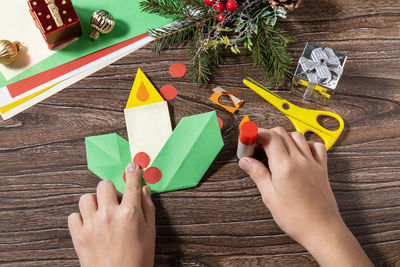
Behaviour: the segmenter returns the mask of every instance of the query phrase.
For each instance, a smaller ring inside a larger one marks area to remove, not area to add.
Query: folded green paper
[[[156,167],[161,171],[162,175],[161,179],[155,184],[146,183],[146,171],[144,177],[144,183],[149,185],[153,193],[158,193],[194,187],[197,185],[216,157],[224,145],[215,110],[214,111],[183,118],[173,132],[153,162],[151,166]]]
[[[123,179],[123,175],[126,167],[131,161],[129,142],[117,134],[114,133],[110,134],[88,137],[85,138],[87,158],[88,169],[102,179],[111,181],[119,192],[124,193],[125,183]]]
[[[195,187],[199,182],[214,160],[224,145],[217,118],[215,111],[183,118],[173,132],[149,168],[144,171],[144,176],[141,184],[150,186],[152,193],[159,193]],[[104,180],[111,180],[119,192],[123,193],[126,185],[123,176],[126,167],[131,161],[130,147],[128,142],[117,134],[108,134],[89,137],[85,138],[87,157],[88,169]],[[152,177],[151,175],[158,175],[161,170],[161,177]],[[156,168],[157,172],[152,172]]]

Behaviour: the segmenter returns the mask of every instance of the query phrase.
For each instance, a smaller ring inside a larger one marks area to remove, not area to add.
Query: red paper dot
[[[222,130],[223,126],[223,122],[221,118],[220,117],[216,118],[218,119],[218,123],[221,130]]]
[[[123,179],[125,182],[126,184],[126,173],[124,171],[123,175]]]
[[[177,90],[174,86],[170,85],[164,85],[160,90],[160,92],[162,96],[165,100],[170,100],[174,99],[177,95]]]
[[[148,154],[144,152],[138,152],[134,157],[133,162],[140,166],[143,170],[145,168],[149,165],[150,161],[150,158]]]
[[[161,180],[162,176],[162,174],[160,170],[156,167],[150,167],[144,171],[144,177],[143,177],[146,182],[146,183],[151,184],[155,184]]]
[[[185,65],[181,63],[176,63],[171,65],[169,70],[171,75],[176,78],[180,78],[186,75],[187,69]]]

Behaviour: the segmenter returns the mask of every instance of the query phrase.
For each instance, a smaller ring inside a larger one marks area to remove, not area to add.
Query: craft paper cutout
[[[131,161],[131,156],[129,150],[129,143],[127,141],[117,134],[113,133],[114,134],[109,134],[89,137],[85,138],[87,158],[88,169],[102,179],[111,181],[119,192],[124,193],[125,184],[123,176],[126,167]]]
[[[187,69],[185,65],[181,63],[174,63],[176,64],[172,64],[169,69],[170,74],[175,78],[180,78],[186,75]]]
[[[144,171],[144,172],[143,178],[147,184],[155,184],[160,181],[162,177],[162,173],[161,172],[157,167],[150,167]]]
[[[223,122],[221,118],[220,117],[216,118],[218,119],[218,123],[220,128],[221,131],[223,127]]]
[[[131,153],[133,159],[138,152],[145,152],[150,158],[150,162],[154,160],[157,155],[171,134],[172,130],[168,105],[166,101],[155,103],[127,109],[125,109],[125,118]]]
[[[160,92],[162,96],[165,100],[170,100],[174,99],[177,95],[177,90],[174,86],[170,85],[164,85],[160,90]]]
[[[133,162],[140,166],[140,168],[144,169],[147,168],[150,163],[150,158],[148,154],[144,152],[140,152],[136,154],[133,159]]]
[[[212,163],[224,145],[216,114],[216,111],[186,117],[182,119],[161,150],[151,165],[151,167],[157,167],[160,171],[162,175],[161,179],[155,184],[151,184],[144,179],[144,183],[150,186],[152,193],[158,193],[194,187],[196,186]]]
[[[250,121],[250,119],[248,115],[246,114],[239,124],[239,127],[238,127],[240,131],[241,126],[246,122]]]
[[[136,75],[129,98],[127,103],[126,108],[127,109],[140,106],[147,105],[159,102],[163,102],[164,100],[150,81],[140,68],[139,68]]]
[[[232,113],[235,113],[240,107],[243,103],[243,100],[240,99],[234,96],[238,91],[236,90],[229,92],[220,87],[217,87],[213,89],[214,93],[213,94],[209,99],[216,104],[224,108],[228,111]],[[224,95],[226,95],[230,97],[234,105],[234,107],[229,106],[221,104],[219,101],[219,98]]]

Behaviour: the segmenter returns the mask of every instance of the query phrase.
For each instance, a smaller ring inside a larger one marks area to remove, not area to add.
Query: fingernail
[[[147,197],[148,196],[149,196],[151,192],[151,190],[149,186],[144,186],[144,191]]]
[[[246,172],[250,171],[249,170],[249,167],[250,163],[248,159],[244,158],[242,158],[239,162],[239,167],[241,168]]]
[[[129,163],[128,166],[128,171],[131,172],[135,171],[136,167],[136,164],[134,163]]]

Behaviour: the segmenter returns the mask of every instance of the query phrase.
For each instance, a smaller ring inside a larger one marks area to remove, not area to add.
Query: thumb
[[[243,157],[239,162],[239,167],[243,169],[251,178],[257,186],[263,198],[267,196],[270,189],[272,185],[271,176],[271,174],[267,167],[261,162],[253,158],[247,157]]]

